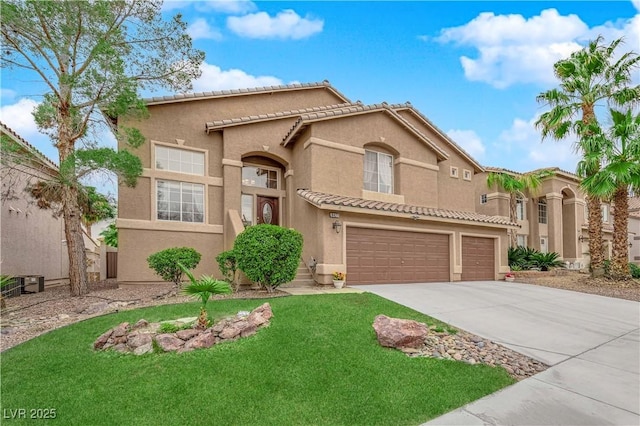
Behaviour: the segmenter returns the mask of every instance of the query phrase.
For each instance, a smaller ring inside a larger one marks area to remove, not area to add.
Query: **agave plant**
[[[218,280],[208,275],[204,275],[198,280],[194,277],[192,273],[180,263],[178,261],[178,265],[188,277],[191,282],[188,286],[183,289],[183,293],[200,300],[202,304],[197,322],[196,327],[201,329],[205,329],[209,326],[208,315],[206,309],[206,304],[212,295],[221,294],[229,294],[233,291],[230,286],[226,281]]]
[[[559,260],[559,254],[555,252],[545,253],[538,252],[532,256],[531,260],[534,265],[538,267],[543,271],[547,271],[551,268],[558,267],[565,267],[564,261]]]

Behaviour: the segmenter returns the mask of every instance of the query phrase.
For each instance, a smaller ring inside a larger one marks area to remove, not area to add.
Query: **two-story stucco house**
[[[196,273],[217,274],[215,255],[232,247],[235,237],[248,225],[267,223],[294,228],[304,235],[303,260],[314,259],[316,281],[327,284],[333,271],[347,271],[349,283],[396,283],[496,279],[508,271],[506,252],[509,228],[518,227],[500,212],[482,213],[477,205],[476,186],[486,170],[410,104],[385,104],[365,105],[350,100],[327,82],[162,97],[147,99],[149,118],[137,122],[119,116],[118,125],[136,125],[146,137],[148,142],[134,152],[142,159],[144,170],[136,188],[119,187],[119,246],[118,281],[125,283],[139,283],[159,280],[146,265],[148,255],[168,247],[192,246],[204,255]]]

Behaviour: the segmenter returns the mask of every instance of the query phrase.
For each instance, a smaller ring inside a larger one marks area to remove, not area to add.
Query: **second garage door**
[[[449,236],[445,234],[434,234],[359,228],[349,228],[346,238],[347,272],[347,283],[352,284],[401,283],[450,281],[449,241]]]
[[[489,238],[462,236],[462,273],[461,280],[466,281],[491,280],[495,280],[495,258],[494,239]]]

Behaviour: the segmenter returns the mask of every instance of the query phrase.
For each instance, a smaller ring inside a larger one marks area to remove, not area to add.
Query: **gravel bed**
[[[636,279],[625,281],[617,281],[604,278],[591,278],[589,274],[576,271],[567,271],[567,274],[549,277],[518,277],[516,272],[516,282],[531,284],[581,292],[636,301],[640,301],[640,280]]]
[[[78,297],[70,297],[68,286],[49,288],[44,292],[24,295],[6,299],[7,308],[2,311],[0,318],[0,351],[3,351],[47,332],[85,319],[114,312],[152,306],[190,302],[195,299],[185,295],[177,294],[173,284],[162,283],[143,285],[118,287],[114,280],[90,284],[90,294]],[[277,291],[271,294],[257,290],[242,290],[230,296],[213,296],[212,300],[218,298],[257,298],[280,297],[288,294]]]

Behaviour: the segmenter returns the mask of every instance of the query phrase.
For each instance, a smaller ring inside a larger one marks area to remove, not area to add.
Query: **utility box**
[[[39,292],[44,292],[44,276],[23,276],[25,277],[20,277],[23,281],[22,290],[22,294],[27,294]]]

